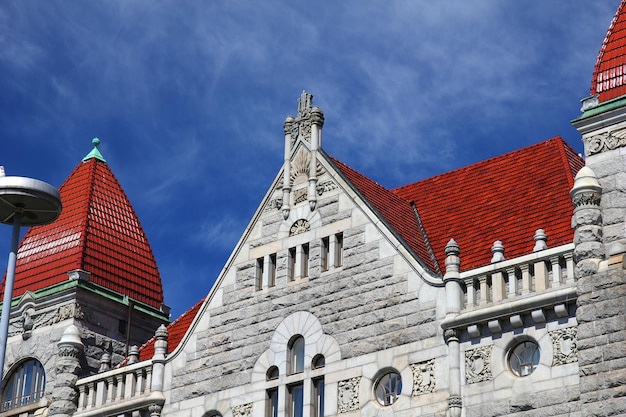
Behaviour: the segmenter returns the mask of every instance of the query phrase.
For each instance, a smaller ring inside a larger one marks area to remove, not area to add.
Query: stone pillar
[[[309,176],[308,199],[311,212],[316,208],[316,195],[317,173],[317,154],[321,139],[321,131],[324,121],[324,116],[322,110],[317,106],[312,108],[311,113],[311,156],[309,170]]]
[[[574,212],[571,225],[575,229],[574,238],[575,247],[574,251],[575,273],[576,279],[596,273],[600,262],[604,257],[604,248],[602,242],[602,215],[600,204],[602,190],[595,174],[589,167],[583,167],[578,173],[575,178],[574,186],[570,192],[574,206]]]
[[[152,360],[152,373],[150,398],[154,401],[149,407],[150,417],[158,417],[161,415],[162,407],[165,401],[165,397],[163,393],[165,377],[165,366],[168,342],[168,332],[165,326],[161,325],[155,333],[155,337],[154,354]]]
[[[58,350],[55,367],[55,380],[51,396],[51,403],[48,410],[48,416],[68,417],[73,415],[77,409],[78,392],[76,388],[76,382],[81,371],[80,358],[84,347],[80,337],[80,330],[74,325],[70,325],[64,332],[62,337],[58,344]]]
[[[444,276],[445,289],[446,293],[446,314],[447,318],[451,318],[460,313],[463,305],[463,297],[462,284],[460,276],[460,249],[457,243],[452,238],[445,247],[446,258],[446,272]],[[449,381],[448,417],[460,417],[462,408],[461,399],[460,347],[459,340],[456,330],[448,328],[444,330],[444,337],[448,347]]]
[[[295,119],[289,115],[284,122],[284,137],[285,135],[284,154],[283,179],[283,194],[282,207],[283,219],[288,219],[290,212],[290,194],[291,186],[290,182],[291,154],[292,141],[297,138],[292,138],[292,130]]]

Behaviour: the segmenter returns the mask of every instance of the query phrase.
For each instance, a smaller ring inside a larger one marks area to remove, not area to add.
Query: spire
[[[148,240],[129,199],[97,148],[100,141],[96,138],[92,141],[94,148],[74,170],[59,189],[64,210],[56,221],[48,225],[32,227],[26,233],[18,249],[14,296],[19,296],[28,291],[35,291],[65,282],[78,271],[91,282],[158,309],[162,309],[163,293],[160,275]]]
[[[84,157],[82,161],[85,162],[93,158],[94,158],[102,162],[106,163],[106,161],[100,152],[99,153],[98,146],[100,145],[100,141],[97,137],[92,140],[92,144],[94,145],[94,148]]]

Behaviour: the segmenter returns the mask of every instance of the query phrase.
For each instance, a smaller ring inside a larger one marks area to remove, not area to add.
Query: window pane
[[[302,276],[304,277],[308,277],[309,273],[309,245],[307,244],[303,244],[302,247]]]
[[[267,398],[266,417],[278,417],[278,388],[274,388],[267,391]]]
[[[7,381],[3,394],[2,401],[2,409],[5,410],[29,404],[38,401],[43,395],[45,387],[45,372],[41,363],[35,360],[30,360],[25,362],[12,373]]]
[[[402,384],[400,374],[396,372],[389,372],[381,377],[378,381],[375,388],[376,397],[379,403],[384,406],[387,406],[395,403],[402,390]]]
[[[314,411],[313,417],[323,417],[324,413],[324,378],[319,378],[314,380],[313,381],[314,396],[313,394],[314,407],[313,411]]]
[[[510,367],[514,374],[518,376],[526,376],[531,374],[535,369],[539,362],[540,356],[539,348],[537,344],[531,341],[526,341],[519,344],[512,350],[509,362]]]
[[[342,265],[343,251],[343,235],[344,234],[340,233],[335,235],[336,240],[335,253],[335,266],[337,267],[341,267]]]
[[[324,237],[326,238],[322,238],[321,257],[321,265],[322,271],[327,271],[329,268],[329,258],[328,260],[329,252],[329,246],[330,242],[328,237]]]
[[[296,373],[304,371],[304,350],[305,346],[304,337],[299,336],[293,340],[291,347],[291,369],[292,373]]]
[[[290,401],[290,417],[303,417],[303,384],[297,384],[289,387]]]

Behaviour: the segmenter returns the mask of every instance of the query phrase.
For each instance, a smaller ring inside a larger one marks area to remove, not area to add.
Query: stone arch
[[[288,345],[294,335],[301,335],[305,341],[305,366],[310,366],[313,357],[319,354],[324,355],[326,364],[341,360],[341,354],[338,342],[331,336],[324,333],[321,323],[312,313],[300,311],[287,316],[277,327],[272,336],[269,349],[259,356],[253,368],[251,382],[262,381],[266,379],[267,370],[272,366],[277,366],[281,375],[287,375],[288,357],[289,352]]]

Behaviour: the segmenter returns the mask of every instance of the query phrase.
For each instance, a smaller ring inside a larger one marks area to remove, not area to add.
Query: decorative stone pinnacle
[[[602,191],[598,178],[592,169],[586,166],[585,165],[577,174],[574,181],[574,185],[570,193],[575,206],[577,207],[581,205],[599,205]]]
[[[324,121],[324,115],[322,109],[317,106],[316,106],[312,108],[311,113],[311,119],[312,123],[318,125],[319,127],[323,127]]]
[[[77,326],[73,325],[69,325],[65,330],[58,344],[61,345],[68,345],[79,348],[83,348],[83,344],[80,335],[80,331]]]
[[[547,249],[548,247],[546,243],[547,239],[547,235],[543,229],[538,229],[535,233],[534,237],[533,238],[536,243],[533,249],[533,252],[536,252]]]
[[[303,89],[301,96],[298,100],[298,117],[300,118],[305,116],[309,114],[311,110],[312,104],[313,95],[310,94]]]
[[[458,244],[454,239],[450,239],[448,243],[445,248],[445,252],[447,256],[453,255],[457,255],[457,257],[460,253],[460,248]]]
[[[128,364],[133,364],[139,362],[139,350],[138,346],[134,345],[130,347],[129,351]]]
[[[491,260],[491,264],[492,263],[500,262],[505,260],[504,253],[505,249],[501,241],[495,241],[491,249],[493,256]]]
[[[155,333],[155,337],[160,340],[167,340],[169,334],[166,327],[162,324],[161,324]]]

